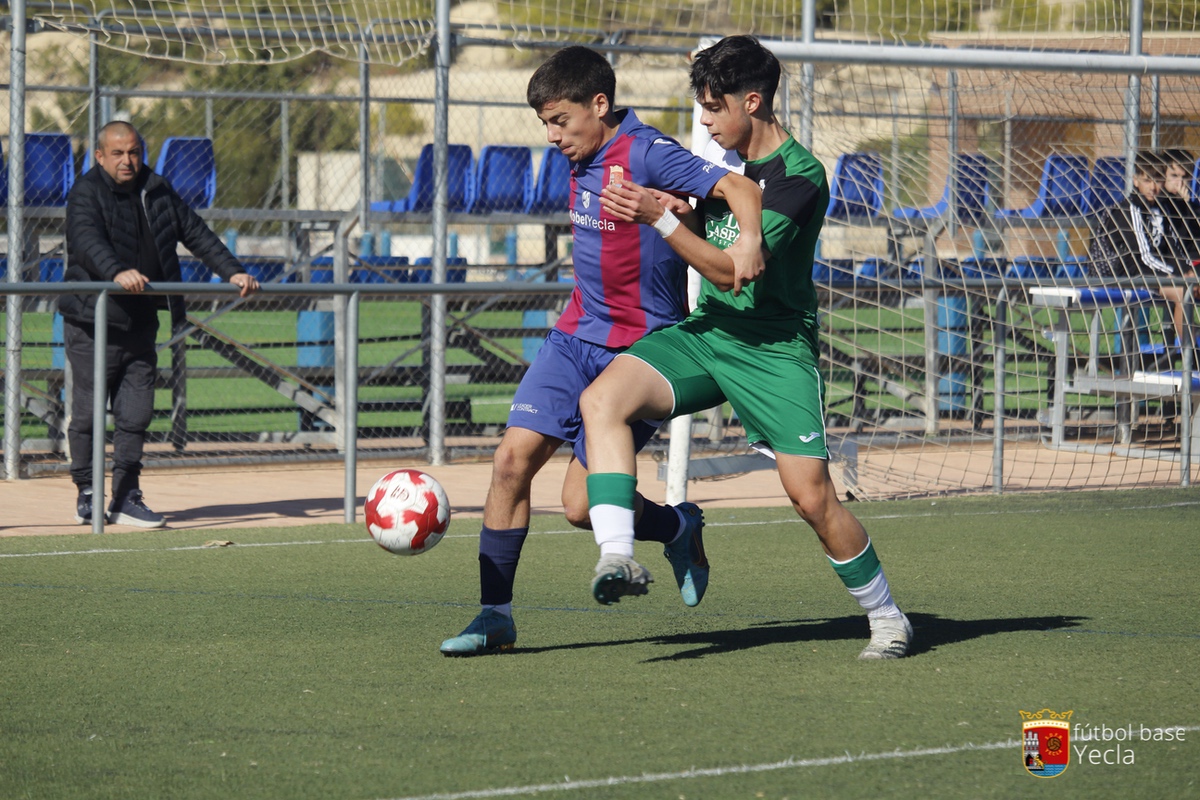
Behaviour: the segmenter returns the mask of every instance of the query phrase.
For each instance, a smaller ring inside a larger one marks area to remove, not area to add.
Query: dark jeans
[[[108,329],[107,356],[107,396],[114,420],[112,498],[118,502],[139,486],[145,435],[152,419],[157,363],[155,347],[157,325],[135,331]],[[65,320],[64,329],[65,351],[72,368],[73,382],[71,420],[67,431],[71,455],[71,478],[79,489],[90,488],[93,478],[92,450],[93,442],[94,339],[92,327]]]

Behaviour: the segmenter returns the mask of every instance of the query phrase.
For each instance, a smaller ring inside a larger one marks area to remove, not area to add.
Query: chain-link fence
[[[854,445],[846,483],[863,497],[1009,487],[1140,485],[1191,480],[1181,462],[1197,437],[1187,409],[1186,351],[1163,291],[1183,277],[1163,276],[1139,302],[1090,303],[1075,290],[1099,281],[1087,255],[1100,214],[1131,193],[1135,153],[1183,151],[1193,198],[1200,187],[1200,69],[1194,15],[1141,5],[909,4],[882,9],[866,3],[459,4],[449,9],[450,61],[438,65],[438,5],[330,3],[290,17],[224,3],[210,11],[168,3],[133,12],[98,5],[28,4],[38,29],[26,39],[23,254],[13,277],[55,282],[63,271],[62,204],[72,178],[91,166],[95,131],[105,120],[129,119],[145,137],[146,161],[173,181],[260,281],[278,284],[334,280],[336,227],[354,216],[344,280],[361,283],[426,283],[445,264],[447,282],[571,281],[566,167],[524,99],[527,79],[551,47],[583,41],[608,54],[618,74],[617,101],[666,133],[695,146],[686,54],[719,31],[755,32],[773,41],[787,72],[776,106],[788,126],[826,165],[834,194],[814,276],[826,304],[823,337],[831,433]],[[186,358],[186,416],[165,364],[151,459],[304,457],[335,453],[336,302],[266,295],[249,303],[192,300],[187,330],[161,333],[162,353]],[[409,296],[366,298],[360,312],[360,445],[387,450],[429,448],[431,420],[452,447],[485,452],[496,443],[517,381],[564,302],[558,291],[531,296],[447,298],[444,362],[431,332],[437,301]],[[21,455],[30,470],[63,468],[61,327],[48,300],[25,300],[21,328]],[[744,449],[736,419],[719,409],[701,419],[694,440],[699,455]],[[439,115],[444,115],[447,218],[439,224],[434,194]],[[208,280],[203,264],[184,258],[184,280]],[[314,401],[306,408],[288,394],[295,383]]]

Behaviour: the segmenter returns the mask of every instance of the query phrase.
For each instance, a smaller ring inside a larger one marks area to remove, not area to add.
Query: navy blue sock
[[[479,550],[481,601],[482,605],[501,605],[512,601],[516,570],[523,544],[528,534],[528,527],[502,530],[496,530],[483,526],[481,530]]]
[[[643,513],[634,526],[634,541],[655,541],[666,544],[675,539],[679,532],[680,518],[674,507],[669,505],[658,505],[644,498]]]

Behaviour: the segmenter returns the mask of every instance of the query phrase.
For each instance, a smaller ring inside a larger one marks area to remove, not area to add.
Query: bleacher
[[[984,154],[956,154],[940,200],[929,205],[894,208],[889,215],[883,205],[887,196],[883,159],[873,152],[840,155],[831,176],[829,222],[836,226],[888,226],[887,253],[855,258],[817,258],[813,270],[814,281],[825,298],[822,307],[854,302],[851,298],[873,292],[882,305],[899,300],[903,288],[935,298],[937,333],[938,410],[963,411],[965,401],[947,402],[947,394],[982,396],[979,355],[951,347],[955,327],[971,326],[969,341],[981,341],[992,322],[987,315],[1000,288],[1029,308],[1055,308],[1054,330],[1040,330],[1035,311],[1026,316],[1033,330],[1012,333],[1018,345],[1015,357],[1055,364],[1046,381],[1052,444],[1059,447],[1064,439],[1065,393],[1104,395],[1117,399],[1122,438],[1128,442],[1130,397],[1177,397],[1181,389],[1178,369],[1182,356],[1180,348],[1167,340],[1172,331],[1140,329],[1131,337],[1138,307],[1163,302],[1150,291],[1097,292],[1076,286],[1104,280],[1090,271],[1087,257],[1073,254],[1066,231],[1089,228],[1098,213],[1125,198],[1125,158],[1106,156],[1091,162],[1079,155],[1051,154],[1044,161],[1033,201],[1021,207],[997,207],[992,191],[997,165]],[[856,374],[856,398],[862,391],[865,372],[884,384],[888,376],[905,375],[919,384],[927,365],[927,354],[880,355],[840,340],[823,354]],[[1056,253],[995,253],[977,245],[967,258],[940,257],[936,238],[947,233],[965,236],[974,230],[976,243],[988,235],[1010,246],[1015,232],[1057,233]],[[1073,353],[1067,331],[1082,319],[1089,328],[1091,347],[1084,357]],[[1063,306],[1047,305],[1046,296],[1058,292],[1088,299]],[[917,252],[905,256],[900,244],[905,237],[918,237]],[[1193,197],[1200,186],[1200,160],[1192,171]],[[1108,331],[1098,331],[1099,309],[1107,309]],[[946,311],[952,302],[963,306],[959,315]],[[1047,350],[1038,339],[1049,338],[1053,348]]]
[[[450,145],[450,211],[458,221],[482,224],[528,222],[547,226],[547,262],[553,265],[551,279],[557,279],[557,254],[549,252],[551,237],[568,230],[566,213],[570,190],[570,164],[557,148],[545,148],[535,174],[533,151],[526,146],[484,146],[477,158],[467,145]],[[509,310],[510,301],[455,300],[447,346],[468,352],[482,363],[469,368],[450,366],[456,381],[515,383],[553,320],[549,313],[563,301],[560,293],[521,298],[522,324],[518,329],[490,327],[475,316],[482,310]],[[25,204],[33,225],[26,262],[34,265],[25,278],[47,282],[62,282],[66,257],[61,244],[48,253],[40,253],[36,243],[43,233],[61,238],[65,199],[76,177],[71,138],[65,134],[26,134]],[[192,208],[223,218],[217,196],[217,162],[212,140],[205,137],[171,137],[164,140],[153,162],[143,139],[143,155]],[[331,383],[334,365],[331,338],[313,331],[329,331],[333,313],[319,303],[301,298],[272,299],[261,295],[249,302],[248,308],[296,310],[296,338],[290,342],[256,343],[257,349],[300,345],[301,361],[286,374],[318,389]],[[379,253],[372,252],[371,237],[364,237],[364,251],[350,256],[348,282],[363,285],[432,283],[434,273],[431,256],[407,257],[388,254],[385,233]],[[236,254],[236,236],[229,243],[247,272],[263,283],[332,283],[334,259],[327,251],[308,252],[303,246],[292,258]],[[433,203],[433,145],[426,144],[417,159],[412,185],[404,197],[372,203],[372,211],[392,222],[428,223]],[[205,378],[253,375],[274,386],[280,378],[265,359],[255,360],[238,342],[222,340],[218,332],[199,325],[194,315],[190,344],[218,353],[232,366],[202,369]],[[394,367],[383,374],[364,368],[362,379],[372,385],[429,386],[426,370]],[[313,390],[311,408],[301,409],[301,429],[319,429],[332,395]],[[218,280],[199,259],[181,256],[181,278],[186,282],[206,283]],[[446,281],[465,284],[472,266],[451,248]],[[360,404],[363,410],[423,410],[421,401],[389,400]],[[511,359],[497,355],[496,337],[521,335],[524,344]],[[460,425],[471,426],[470,402],[452,404],[450,411]],[[173,366],[160,368],[159,386],[178,387]],[[426,309],[420,316],[422,328],[417,337],[428,349],[429,317]],[[61,323],[56,321],[54,346],[57,369],[61,370]],[[190,308],[218,310],[212,301],[192,301]],[[60,386],[61,376],[30,374]],[[92,152],[87,152],[82,166],[92,168]],[[512,272],[533,272],[528,266]],[[186,428],[185,419],[173,423]],[[61,421],[61,409],[52,413]]]
[[[1088,224],[1097,212],[1124,197],[1124,159],[1105,156],[1090,164],[1082,155],[1052,154],[1045,159],[1034,198],[1027,206],[997,207],[994,160],[980,153],[958,153],[937,202],[888,209],[883,157],[869,152],[839,155],[831,175],[828,226],[887,228],[888,252],[861,258],[817,258],[812,278],[826,298],[864,293],[898,298],[916,286],[938,292],[942,322],[965,320],[977,327],[982,300],[962,290],[971,281],[1015,282],[1017,288],[1085,282],[1091,278],[1086,260],[1060,245],[1057,255],[976,253],[961,259],[937,258],[933,243],[939,235],[973,231],[1000,237],[1025,225],[1053,230]],[[468,145],[453,144],[448,147],[450,220],[456,224],[540,224],[559,232],[568,230],[565,211],[570,196],[570,163],[552,146],[537,159],[529,146],[487,145],[476,155]],[[217,164],[211,140],[201,137],[171,137],[162,143],[155,166],[194,209],[217,210]],[[70,138],[61,134],[29,134],[26,147],[26,206],[60,209],[75,178]],[[411,185],[404,196],[371,203],[372,222],[387,224],[428,223],[432,213],[434,182],[433,145],[425,144],[416,159]],[[433,277],[430,257],[410,258],[366,250],[351,257],[348,281],[359,284],[429,283]],[[975,354],[953,347],[949,336],[938,347],[939,412],[962,413],[964,394],[980,395],[979,370],[970,367]],[[333,282],[333,258],[327,254],[301,253],[289,261],[280,257],[240,256],[244,267],[262,283]],[[496,358],[490,337],[514,333],[464,323],[450,332],[449,345],[486,358],[488,363],[467,379],[513,379],[513,364]],[[528,297],[520,331],[528,344],[520,358],[531,358],[549,320],[546,312],[562,301],[559,295]],[[825,355],[842,365],[879,366],[881,360],[835,342]],[[1089,391],[1103,391],[1106,385],[1061,381],[1057,369],[1046,390],[1058,421],[1061,392],[1087,385]],[[61,281],[64,267],[62,253],[51,253],[38,260],[35,277],[43,281]],[[1028,351],[1066,364],[1072,376],[1078,359],[1064,355],[1061,347],[1042,349],[1033,331],[1022,341]],[[183,258],[181,264],[184,281],[207,282],[214,278],[199,260]],[[472,265],[452,254],[448,261],[447,282],[466,282]],[[924,354],[895,359],[890,368],[918,373],[926,369]],[[321,381],[332,365],[321,362],[300,370],[301,374]],[[904,257],[899,240],[916,236],[922,241],[917,253]],[[464,300],[456,308],[468,316],[484,303]],[[1169,350],[1166,342],[1154,341],[1141,346]],[[1200,184],[1199,161],[1193,172],[1193,186]],[[1026,297],[1036,305],[1036,292]]]

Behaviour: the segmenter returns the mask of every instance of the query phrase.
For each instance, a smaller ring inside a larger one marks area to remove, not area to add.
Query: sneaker
[[[607,605],[619,602],[620,597],[628,595],[644,595],[648,593],[648,584],[654,582],[651,573],[631,558],[617,555],[602,556],[596,567],[592,588],[593,595],[600,604]]]
[[[879,618],[870,620],[871,638],[869,643],[857,657],[862,660],[902,659],[907,654],[913,638],[913,629],[907,617],[902,614],[897,618]]]
[[[681,503],[676,508],[684,515],[684,531],[676,540],[664,546],[664,555],[670,563],[684,603],[690,607],[697,606],[703,598],[709,581],[709,567],[705,554],[701,535],[704,524],[702,510],[694,503]]]
[[[443,642],[439,650],[445,655],[457,657],[494,654],[513,650],[517,634],[512,618],[492,609],[485,609],[472,621],[462,633]]]
[[[145,528],[160,528],[165,526],[165,519],[163,515],[153,512],[144,504],[142,491],[133,489],[118,505],[115,501],[109,510],[109,524],[122,524]]]
[[[92,521],[93,491],[90,487],[79,491],[77,499],[75,518],[76,523],[90,525]]]

